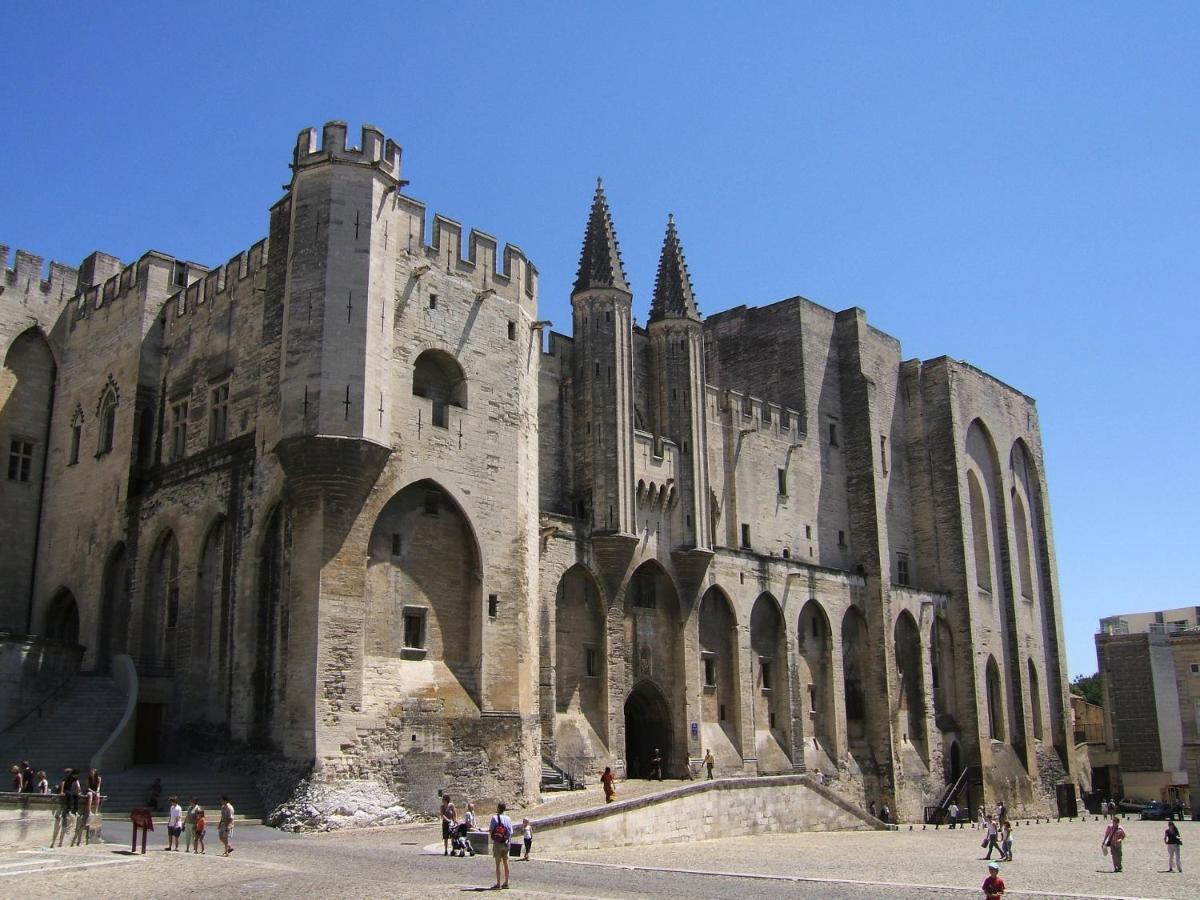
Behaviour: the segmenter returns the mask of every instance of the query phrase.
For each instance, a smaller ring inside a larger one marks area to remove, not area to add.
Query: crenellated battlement
[[[439,270],[469,277],[480,290],[493,289],[510,294],[512,299],[519,300],[522,293],[527,299],[536,296],[538,270],[520,247],[506,243],[501,254],[498,241],[494,236],[473,228],[468,231],[465,257],[463,251],[463,226],[458,221],[437,213],[433,214],[429,242],[425,243],[428,211],[424,203],[400,194],[397,200],[416,221],[411,233],[417,239],[410,242],[409,251],[435,261]]]
[[[800,441],[806,435],[806,427],[802,416],[798,411],[754,397],[746,393],[730,389],[722,390],[709,386],[706,392],[710,408],[710,413],[719,418],[721,413],[728,417],[730,424],[737,425],[744,430],[761,432],[794,442]]]
[[[55,261],[50,261],[47,273],[43,257],[17,248],[13,268],[8,268],[9,246],[0,245],[0,266],[4,271],[3,286],[5,290],[12,289],[27,296],[36,292],[47,298],[64,300],[75,294],[78,277],[78,269]]]
[[[169,296],[164,307],[169,327],[179,320],[207,305],[214,304],[222,295],[235,299],[242,294],[242,284],[253,281],[257,274],[266,267],[268,252],[268,239],[264,238],[232,257],[224,264],[206,272]]]
[[[307,128],[299,133],[294,153],[293,170],[333,161],[371,166],[402,184],[406,183],[400,178],[402,148],[394,140],[386,138],[377,126],[366,124],[362,125],[360,146],[347,146],[347,124],[343,121],[329,121],[323,127],[319,147],[316,128]]]

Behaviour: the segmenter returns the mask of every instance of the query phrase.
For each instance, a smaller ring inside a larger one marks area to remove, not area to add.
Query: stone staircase
[[[52,787],[61,779],[64,768],[77,768],[86,776],[93,754],[98,751],[119,723],[125,706],[125,696],[109,675],[78,675],[58,701],[46,703],[0,735],[0,760],[6,769],[13,763],[27,759],[35,771],[44,770]]]
[[[566,791],[572,790],[573,786],[565,773],[544,758],[542,763],[540,784],[542,792]]]
[[[103,810],[106,815],[126,814],[135,807],[145,806],[148,789],[156,777],[162,781],[159,815],[165,818],[169,805],[169,798],[175,795],[184,809],[194,796],[204,808],[210,822],[215,823],[219,817],[220,797],[227,794],[234,808],[236,820],[263,821],[265,812],[255,784],[251,776],[236,772],[211,770],[200,765],[173,765],[161,764],[136,766],[123,772],[103,776],[102,792],[105,796]]]

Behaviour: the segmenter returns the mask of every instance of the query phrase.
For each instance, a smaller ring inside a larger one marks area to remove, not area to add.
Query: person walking
[[[1012,827],[1009,821],[1006,819],[1001,821],[999,833],[999,844],[1002,856],[1002,860],[1012,862]]]
[[[179,852],[179,838],[183,831],[183,812],[176,796],[170,796],[169,803],[167,828],[168,836],[168,844],[165,850]]]
[[[1177,872],[1182,873],[1182,867],[1180,854],[1182,841],[1179,830],[1174,821],[1168,821],[1163,840],[1167,847],[1169,872]]]
[[[992,861],[988,867],[988,875],[983,883],[982,888],[985,900],[1001,900],[1006,890],[1006,886],[999,873],[999,863]]]
[[[205,843],[206,819],[205,812],[203,808],[198,805],[196,806],[195,827],[195,851],[201,854],[205,854]]]
[[[704,762],[707,772],[707,780],[713,780],[713,772],[715,763],[715,759],[710,749],[707,749],[704,758]]]
[[[993,818],[989,817],[986,822],[986,826],[987,832],[982,845],[987,848],[987,854],[984,858],[990,860],[993,849],[999,849],[998,838],[998,827],[996,822]]]
[[[492,886],[492,890],[501,889],[508,889],[510,875],[509,862],[510,846],[513,830],[511,819],[505,814],[506,804],[500,801],[497,806],[497,813],[491,817],[489,824],[489,832],[496,873],[496,883]]]
[[[616,797],[615,784],[615,777],[610,767],[606,767],[601,777],[601,782],[603,787],[606,803],[610,803],[614,801]]]
[[[224,848],[223,856],[228,856],[235,850],[230,841],[234,827],[234,809],[227,796],[221,796],[221,808],[218,833],[221,842]]]
[[[197,799],[193,797],[189,802],[188,806],[184,819],[185,852],[193,852],[195,843],[195,825],[196,813],[200,808]]]
[[[457,823],[457,813],[449,793],[442,795],[441,806],[441,819],[444,850],[444,855],[450,856],[451,836]]]
[[[949,822],[949,826],[952,830],[955,828],[959,814],[959,808],[956,803],[951,803],[948,808]]]
[[[1123,844],[1126,834],[1120,823],[1120,816],[1113,814],[1111,822],[1106,829],[1102,844],[1102,850],[1111,854],[1114,872],[1121,872],[1123,864]]]

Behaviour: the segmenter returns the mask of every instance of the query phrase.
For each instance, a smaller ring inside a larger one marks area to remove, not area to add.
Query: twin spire
[[[578,273],[573,294],[595,288],[614,288],[631,295],[602,183],[598,178],[585,234]],[[673,215],[669,215],[656,280],[649,318],[650,322],[671,318],[685,318],[699,321],[700,317],[683,251],[676,229]]]

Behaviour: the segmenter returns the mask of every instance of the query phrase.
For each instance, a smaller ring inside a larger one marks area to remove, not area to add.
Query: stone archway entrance
[[[631,693],[624,705],[625,739],[625,754],[627,777],[649,778],[654,751],[658,750],[663,761],[664,775],[671,759],[671,720],[669,707],[661,692],[651,682],[641,682]]]

